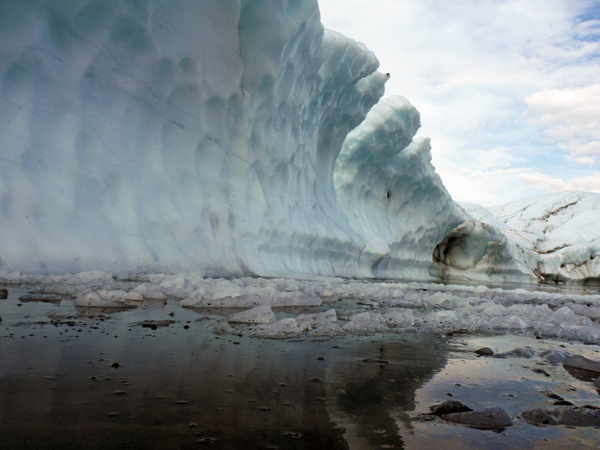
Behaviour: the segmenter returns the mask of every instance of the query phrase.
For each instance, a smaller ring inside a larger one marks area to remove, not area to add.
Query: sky
[[[568,190],[600,191],[600,0],[319,0],[322,20],[325,26],[363,43],[377,55],[381,64],[380,71],[392,74],[386,86],[386,95],[403,95],[420,111],[422,127],[417,134],[431,138],[433,163],[454,200],[492,206],[535,195]]]

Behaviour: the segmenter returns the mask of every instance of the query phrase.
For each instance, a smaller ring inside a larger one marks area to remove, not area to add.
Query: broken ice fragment
[[[269,305],[263,305],[247,310],[227,316],[225,320],[230,323],[239,323],[262,324],[268,324],[274,322],[275,316]]]

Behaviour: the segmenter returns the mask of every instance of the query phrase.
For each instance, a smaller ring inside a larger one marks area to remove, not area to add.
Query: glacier
[[[598,283],[600,274],[600,194],[592,192],[563,192],[532,197],[487,209],[475,204],[459,204],[465,221],[443,239],[434,252],[434,261],[430,269],[431,274],[443,279],[459,279],[475,281],[524,281],[536,278],[540,283],[558,284],[573,283],[586,285]]]
[[[454,202],[432,165],[430,140],[416,135],[420,125],[419,113],[404,96],[384,96],[384,85],[391,75],[378,72],[378,59],[362,44],[322,27],[317,0],[145,0],[33,0],[0,2],[0,270],[3,279],[18,280],[33,274],[96,273],[196,273],[206,277],[326,277],[442,280],[554,282],[595,280],[600,277],[598,193],[565,193],[530,199],[491,209]]]
[[[363,45],[322,27],[316,1],[130,1],[44,1],[22,2],[14,0],[0,4],[2,95],[0,99],[0,130],[2,153],[0,240],[2,270],[29,273],[54,273],[98,270],[115,273],[122,271],[196,271],[222,276],[298,274],[356,277],[393,276],[395,268],[417,266],[424,275],[436,242],[458,223],[459,216],[439,178],[433,174],[427,141],[411,141],[418,127],[418,112],[403,99],[390,99],[377,109],[385,114],[369,121],[369,133],[377,136],[379,157],[367,162],[369,148],[360,145],[361,132],[342,150],[347,133],[358,126],[383,94],[388,74],[377,73],[378,61]],[[364,172],[367,164],[389,174],[384,185],[373,187],[367,196],[358,192],[378,175],[363,174],[355,183],[338,171]],[[415,215],[415,221],[397,229],[385,223],[416,209],[418,199],[433,203],[428,214]],[[374,214],[385,213],[375,228],[361,221],[372,196],[379,196]],[[398,152],[417,173],[402,180],[402,160],[391,161]],[[339,180],[344,199],[337,198],[334,180]],[[401,191],[422,183],[412,194]],[[362,195],[354,205],[345,204]]]

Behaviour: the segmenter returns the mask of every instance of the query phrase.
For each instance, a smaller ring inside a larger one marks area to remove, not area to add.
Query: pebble
[[[448,414],[456,413],[460,413],[473,411],[474,410],[458,401],[451,400],[438,405],[435,405],[430,408],[431,413],[429,414],[440,416]]]

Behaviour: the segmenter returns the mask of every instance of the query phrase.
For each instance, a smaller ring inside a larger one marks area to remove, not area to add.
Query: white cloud
[[[586,87],[545,90],[534,94],[525,99],[528,105],[526,115],[538,118],[540,125],[545,128],[544,134],[550,141],[555,142],[571,154],[580,164],[589,165],[595,162],[594,157],[600,156],[600,82]]]
[[[551,177],[540,173],[532,172],[530,173],[522,173],[517,175],[517,179],[523,183],[528,185],[546,190],[549,192],[574,191],[587,191],[600,192],[600,173],[596,173],[593,175],[576,179],[569,183],[561,179]]]

